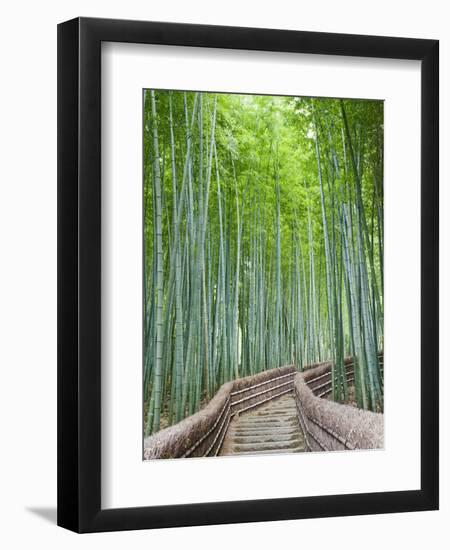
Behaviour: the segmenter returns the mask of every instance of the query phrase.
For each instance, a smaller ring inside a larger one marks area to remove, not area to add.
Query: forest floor
[[[169,411],[170,404],[170,400],[168,396],[165,400],[164,398],[163,409],[161,410],[160,421],[160,429],[159,431],[169,427],[175,423],[170,423],[170,409]],[[198,411],[204,408],[208,404],[211,399],[208,399],[205,394],[200,401],[200,405],[199,406]],[[150,400],[147,400],[144,404],[144,419],[147,419],[149,406],[150,404]]]
[[[351,386],[348,386],[348,396],[347,400],[341,401],[338,403],[342,404],[354,407],[354,408],[358,408],[358,404],[357,403],[355,393],[355,388],[353,385],[349,385]],[[331,393],[327,396],[323,398],[330,401],[334,400],[332,399],[332,395]]]

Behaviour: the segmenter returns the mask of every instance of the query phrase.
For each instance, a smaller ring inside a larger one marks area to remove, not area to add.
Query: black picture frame
[[[438,176],[438,145],[439,133],[438,90],[439,42],[435,40],[352,35],[154,22],[78,18],[58,25],[58,520],[58,525],[77,532],[89,532],[248,522],[430,510],[438,509],[439,450],[438,385]],[[421,490],[161,506],[101,510],[101,139],[101,45],[103,41],[367,57],[421,60],[421,437]]]

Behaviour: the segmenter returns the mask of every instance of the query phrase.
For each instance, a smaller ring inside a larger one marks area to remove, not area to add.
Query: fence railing
[[[306,375],[308,385],[313,391],[316,396],[321,397],[327,397],[332,391],[331,362],[325,362],[323,363],[319,363],[307,369],[309,372],[314,371],[317,367],[329,364],[330,368],[323,374],[310,379],[309,375]],[[354,369],[356,365],[352,357],[348,357],[344,359],[344,366],[346,374],[346,379],[348,386],[355,381],[355,374]],[[378,353],[378,359],[380,366],[381,372],[383,375],[383,365],[384,359],[383,352]]]
[[[299,423],[304,433],[307,448],[312,451],[363,448],[373,448],[382,446],[382,431],[383,415],[377,414],[332,402],[321,398],[331,393],[331,362],[324,362],[312,366],[302,372],[298,372],[294,365],[283,366],[223,384],[212,400],[200,411],[176,424],[144,439],[144,459],[215,456],[219,453],[230,423],[234,416],[258,406],[288,393],[294,392]],[[351,357],[344,360],[348,385],[354,381],[354,363]]]
[[[326,362],[296,375],[294,381],[294,394],[299,422],[305,437],[306,446],[309,451],[321,451],[367,449],[383,448],[384,414],[364,410],[348,405],[344,405],[322,398],[331,392],[331,362]],[[345,369],[348,383],[354,380],[353,369],[354,365],[353,360],[350,358],[345,360]]]
[[[181,421],[175,425],[165,429],[145,439],[144,444],[144,459],[215,456],[219,453],[230,422],[234,415],[247,411],[293,390],[293,379],[297,371],[293,365],[289,365],[265,371],[224,384],[205,408]]]

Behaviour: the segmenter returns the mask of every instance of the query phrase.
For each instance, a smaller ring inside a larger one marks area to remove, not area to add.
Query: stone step
[[[270,401],[267,407],[262,407],[258,410],[271,410],[278,411],[291,410],[295,410],[295,405],[294,403],[280,404],[270,404]]]
[[[245,456],[260,455],[269,455],[286,454],[290,454],[304,452],[305,448],[301,445],[297,446],[299,447],[288,449],[280,449],[269,451],[271,450],[264,450],[242,451],[234,451],[233,454],[241,456],[241,455]]]
[[[245,418],[239,418],[238,421],[240,425],[252,424],[256,424],[256,423],[260,424],[264,423],[265,424],[276,424],[278,425],[287,423],[296,422],[298,418],[293,415],[292,416],[288,416],[281,418],[274,416],[270,416],[266,417],[258,416],[253,417],[244,419]]]
[[[290,394],[266,403],[257,408],[237,414],[232,419],[222,447],[222,455],[232,454],[241,455],[296,453],[305,451],[305,441],[298,420],[294,397]]]
[[[234,431],[235,436],[247,436],[265,435],[263,434],[272,435],[282,435],[293,434],[298,433],[298,427],[283,427],[271,428],[267,427],[255,428],[246,428],[236,427]]]
[[[236,426],[236,428],[246,430],[262,429],[267,430],[272,430],[270,431],[285,429],[298,430],[299,426],[298,422],[296,421],[294,422],[279,423],[275,423],[255,422]]]
[[[291,441],[295,441],[299,439],[298,433],[294,432],[289,433],[291,434],[261,434],[240,436],[235,433],[233,440],[235,444],[258,443],[272,442],[277,443],[275,442],[283,443]]]
[[[295,415],[295,411],[285,411],[281,412],[273,411],[268,411],[264,412],[260,412],[259,414],[255,414],[255,418],[278,418],[281,420],[288,417],[293,416]]]
[[[253,451],[266,450],[270,451],[275,450],[286,450],[299,447],[303,440],[297,436],[298,438],[287,441],[283,440],[284,441],[266,442],[266,441],[242,443],[234,443],[234,452],[249,451]]]

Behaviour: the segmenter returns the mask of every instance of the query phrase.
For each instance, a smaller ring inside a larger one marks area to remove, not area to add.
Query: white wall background
[[[1,154],[0,169],[0,365],[2,376],[0,387],[1,450],[0,461],[0,542],[4,548],[24,548],[34,544],[48,548],[93,548],[107,544],[112,548],[182,548],[241,548],[258,545],[261,549],[287,546],[341,549],[357,542],[365,550],[387,548],[398,542],[409,550],[419,549],[437,542],[440,549],[446,546],[450,516],[450,409],[448,395],[450,376],[447,367],[450,357],[450,291],[450,200],[449,181],[450,117],[450,14],[445,0],[405,1],[318,0],[314,2],[256,0],[252,1],[170,0],[154,3],[149,0],[68,0],[61,2],[43,0],[9,3],[1,11],[0,118]],[[441,422],[441,510],[436,512],[220,526],[79,536],[55,527],[56,508],[56,23],[79,15],[105,17],[280,28],[319,31],[433,38],[441,40]]]

